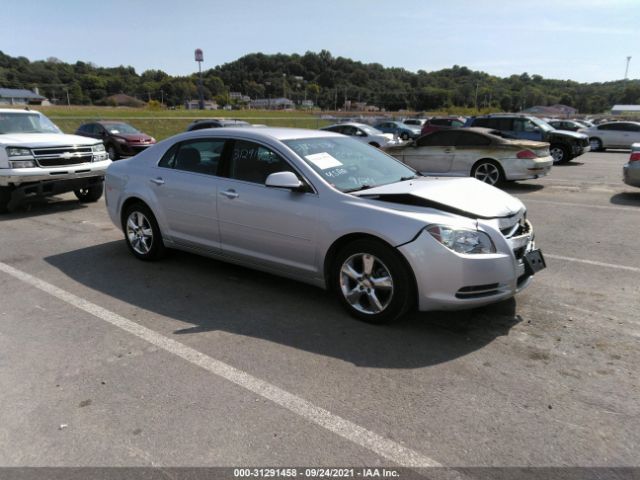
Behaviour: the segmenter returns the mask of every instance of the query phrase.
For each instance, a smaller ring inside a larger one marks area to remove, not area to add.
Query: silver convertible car
[[[421,310],[466,309],[507,299],[528,285],[533,274],[544,267],[544,258],[534,246],[533,233],[522,202],[504,192],[472,178],[456,179],[427,178],[375,148],[339,134],[323,131],[276,128],[222,128],[184,133],[158,143],[133,158],[111,164],[106,174],[106,201],[111,220],[123,231],[128,248],[139,260],[159,259],[167,248],[180,249],[259,269],[333,290],[346,309],[357,318],[374,323],[393,321],[415,306]]]

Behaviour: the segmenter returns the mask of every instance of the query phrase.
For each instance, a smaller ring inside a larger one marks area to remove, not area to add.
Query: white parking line
[[[552,205],[574,207],[580,207],[592,209],[600,209],[609,210],[626,211],[640,213],[640,207],[609,206],[589,204],[585,203],[580,203],[562,202],[547,200],[536,199],[526,198],[520,198],[521,201],[526,204],[531,203],[547,204]]]
[[[233,383],[247,390],[263,397],[311,422],[324,428],[401,466],[414,467],[441,467],[441,464],[426,456],[330,412],[298,396],[213,358],[183,344],[136,323],[126,318],[4,263],[0,261],[0,271],[41,290],[67,303],[185,360]]]
[[[640,268],[630,266],[615,264],[601,262],[589,260],[550,254],[545,253],[544,256],[545,258],[549,258],[572,262],[574,262],[597,266],[616,269],[629,271],[636,272],[640,273]]]

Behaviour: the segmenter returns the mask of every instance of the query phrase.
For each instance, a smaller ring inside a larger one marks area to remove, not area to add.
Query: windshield
[[[358,127],[369,135],[381,135],[384,133],[379,130],[373,127],[366,125],[362,125]]]
[[[553,127],[548,123],[540,119],[535,117],[531,117],[530,120],[540,128],[544,131],[550,131],[554,130],[554,127]]]
[[[38,113],[24,113],[2,112],[0,115],[0,134],[21,133],[62,133],[58,127],[46,117]]]
[[[325,137],[327,138],[307,138],[283,141],[288,146],[331,185],[343,192],[347,192],[365,189],[409,179],[417,177],[415,171],[377,149],[368,145],[350,138]]]
[[[138,134],[141,132],[129,124],[123,123],[112,123],[108,124],[102,124],[108,132],[112,134]]]

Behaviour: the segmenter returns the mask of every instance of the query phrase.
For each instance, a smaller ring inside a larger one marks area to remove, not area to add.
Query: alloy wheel
[[[550,153],[555,163],[558,163],[563,161],[565,156],[565,153],[563,149],[559,147],[554,147],[550,149]]]
[[[394,289],[393,284],[393,279],[389,270],[381,260],[373,255],[366,253],[358,253],[346,258],[340,270],[340,288],[344,297],[351,307],[364,314],[377,314],[385,310],[392,301]]]
[[[491,163],[483,163],[478,166],[475,171],[474,176],[477,179],[483,182],[491,185],[495,185],[499,182],[501,174],[497,166]]]
[[[151,224],[145,215],[138,211],[132,211],[126,222],[127,238],[131,246],[135,252],[141,255],[145,255],[149,253],[153,244],[153,230]]]

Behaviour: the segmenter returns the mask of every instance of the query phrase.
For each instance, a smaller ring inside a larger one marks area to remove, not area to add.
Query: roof
[[[612,108],[612,110],[635,111],[640,111],[640,105],[615,105]]]
[[[6,113],[27,114],[41,114],[41,113],[35,110],[26,110],[22,108],[18,109],[19,108],[7,108],[3,109],[0,109],[0,113]]]
[[[237,134],[245,137],[249,139],[259,140],[264,139],[271,139],[280,141],[287,140],[307,138],[319,138],[334,137],[345,138],[340,134],[322,130],[315,130],[299,128],[269,127],[255,128],[257,129],[242,127],[223,127],[221,128],[195,130],[183,133],[171,138],[175,140],[186,138],[195,138],[203,135],[212,136],[224,136],[229,133]]]
[[[0,88],[0,97],[7,98],[23,98],[32,99],[45,100],[46,98],[33,92],[33,91],[25,89],[20,89]]]

